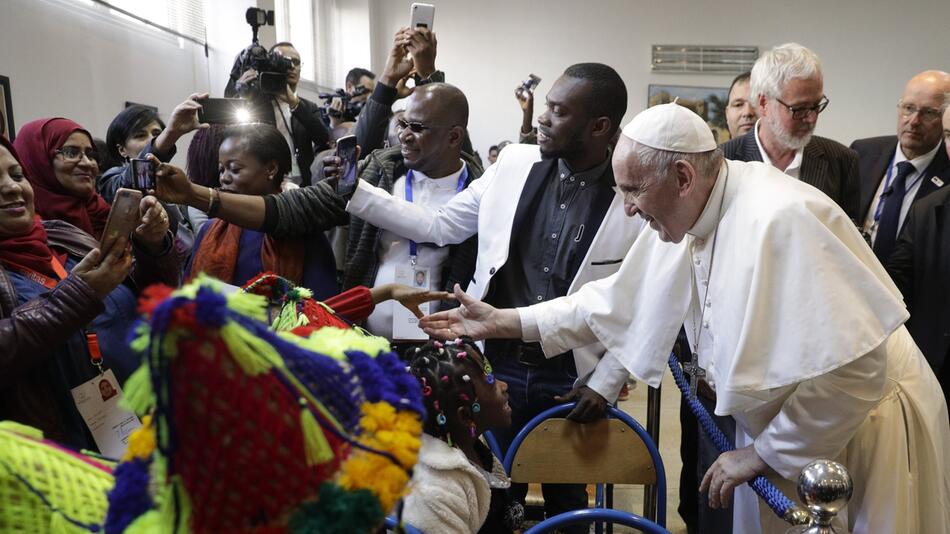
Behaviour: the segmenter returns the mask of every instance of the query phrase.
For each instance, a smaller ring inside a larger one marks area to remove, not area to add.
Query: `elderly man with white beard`
[[[813,135],[820,113],[827,107],[829,100],[824,93],[824,82],[820,60],[814,52],[796,43],[787,43],[765,52],[756,62],[751,73],[751,100],[756,109],[759,120],[751,131],[726,143],[722,147],[726,159],[742,161],[762,161],[793,177],[818,188],[836,202],[855,221],[859,215],[860,185],[857,153],[836,141]]]
[[[673,103],[647,109],[625,127],[611,162],[627,216],[641,215],[654,231],[640,233],[615,275],[586,284],[571,295],[525,308],[498,309],[467,296],[456,287],[460,308],[421,319],[425,331],[438,337],[515,338],[540,341],[546,356],[598,341],[637,379],[658,387],[667,357],[682,324],[696,360],[717,396],[715,413],[737,419],[736,450],[723,453],[707,472],[701,486],[712,506],[729,506],[735,491],[734,522],[736,533],[785,532],[786,526],[743,483],[762,473],[792,498],[800,469],[817,458],[830,458],[845,464],[854,479],[854,496],[838,517],[852,533],[950,533],[950,426],[940,385],[904,326],[909,315],[895,286],[849,217],[823,193],[762,163],[723,160],[707,125],[699,116]]]

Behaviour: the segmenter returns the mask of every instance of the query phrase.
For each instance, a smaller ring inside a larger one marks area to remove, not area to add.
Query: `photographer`
[[[366,69],[357,67],[350,70],[346,75],[344,89],[338,89],[336,93],[320,94],[321,98],[329,99],[329,103],[325,105],[325,114],[331,128],[336,128],[345,123],[356,121],[365,103],[376,86],[376,74]]]
[[[269,56],[274,54],[288,60],[290,64],[286,72],[286,84],[283,91],[272,94],[263,93],[259,83],[255,86],[254,82],[259,79],[259,72],[253,68],[246,69],[228,85],[224,96],[232,97],[239,95],[256,101],[258,106],[271,108],[275,118],[274,123],[278,130],[287,141],[293,155],[291,172],[287,180],[302,186],[311,185],[311,174],[310,169],[315,153],[325,148],[330,138],[329,130],[320,117],[320,107],[315,103],[298,96],[296,91],[300,78],[301,66],[300,55],[290,42],[281,42],[273,46],[268,52]]]

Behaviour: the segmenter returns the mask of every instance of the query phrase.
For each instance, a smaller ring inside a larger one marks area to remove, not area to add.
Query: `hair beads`
[[[452,446],[454,437],[456,442],[460,431],[465,432],[465,438],[476,438],[478,433],[477,415],[482,411],[477,396],[475,378],[483,375],[488,384],[494,383],[490,366],[470,339],[458,339],[444,343],[433,341],[413,351],[410,372],[418,379],[429,416],[425,426],[425,432],[442,439]],[[458,408],[468,408],[468,415],[458,411]]]

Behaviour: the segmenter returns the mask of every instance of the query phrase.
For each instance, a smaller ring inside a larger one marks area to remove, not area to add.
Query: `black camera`
[[[365,104],[365,101],[352,102],[352,98],[364,95],[370,90],[363,86],[357,86],[352,93],[348,93],[342,88],[332,92],[319,94],[319,98],[324,100],[324,104],[320,107],[321,114],[325,122],[329,123],[329,117],[337,118],[344,122],[347,121],[355,121]],[[342,112],[330,108],[333,99],[338,98],[343,102],[344,108]]]
[[[275,51],[271,52],[259,44],[258,31],[261,26],[274,24],[274,12],[251,7],[246,10],[246,22],[252,27],[252,44],[239,53],[232,68],[231,76],[237,95],[246,98],[252,97],[263,94],[283,94],[286,90],[288,73],[293,67],[292,60],[279,54]],[[254,69],[258,73],[257,77],[247,82],[241,83],[237,81],[243,73],[250,69]]]

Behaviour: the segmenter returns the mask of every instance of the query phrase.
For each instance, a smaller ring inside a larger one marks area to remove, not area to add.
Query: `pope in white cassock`
[[[678,330],[684,324],[692,349],[717,395],[716,414],[733,416],[738,424],[735,451],[722,454],[705,475],[700,491],[708,491],[711,506],[728,506],[735,489],[734,520],[736,533],[783,532],[788,526],[775,517],[744,482],[763,473],[790,497],[796,497],[794,481],[803,467],[818,457],[838,460],[850,470],[856,488],[848,507],[839,516],[853,533],[950,533],[950,434],[946,403],[936,378],[903,325],[908,317],[901,295],[845,213],[823,193],[764,164],[724,161],[706,124],[698,115],[674,103],[643,110],[624,130],[611,162],[629,216],[641,215],[655,232],[641,232],[615,276],[587,284],[572,295],[518,310],[495,309],[456,290],[463,307],[427,317],[421,323],[433,336],[514,337],[541,342],[547,356],[599,341],[638,379],[658,387]]]

